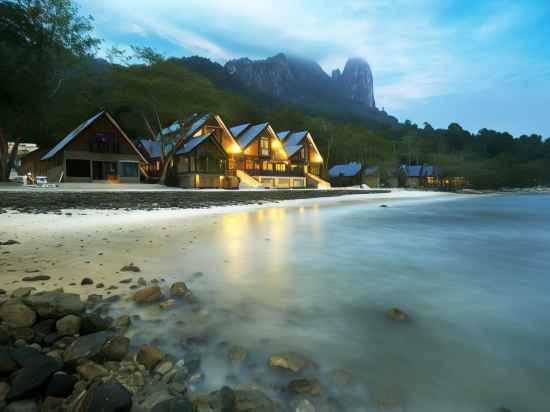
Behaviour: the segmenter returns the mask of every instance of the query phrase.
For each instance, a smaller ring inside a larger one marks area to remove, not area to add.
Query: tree
[[[14,163],[20,141],[25,138],[39,142],[46,134],[45,126],[49,110],[54,99],[71,73],[71,69],[82,57],[90,55],[101,41],[91,36],[92,18],[79,16],[77,6],[70,0],[0,0],[0,58],[2,62],[0,73],[0,180],[7,180]],[[7,153],[7,141],[15,141],[10,154]]]

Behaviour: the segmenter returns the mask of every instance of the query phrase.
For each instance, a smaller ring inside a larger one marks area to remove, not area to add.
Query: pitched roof
[[[277,136],[283,141],[288,137],[291,132],[289,130],[285,131],[277,132]]]
[[[250,123],[246,123],[244,124],[238,125],[230,128],[231,133],[232,133],[235,138],[239,138],[237,137],[244,132],[244,130],[248,128],[251,124]]]
[[[176,155],[180,155],[189,153],[197,147],[208,139],[212,134],[212,132],[210,132],[210,133],[192,138],[189,140],[182,146],[176,151]]]
[[[402,165],[401,168],[407,175],[409,177],[426,177],[435,175],[435,167],[432,165]]]
[[[369,166],[364,169],[364,174],[365,176],[369,176],[377,174],[379,171],[379,170],[378,166]]]
[[[358,162],[351,162],[346,164],[336,165],[329,169],[329,173],[330,177],[335,177],[342,176],[349,177],[357,175],[361,171],[362,165]]]
[[[285,150],[287,153],[288,157],[291,157],[301,149],[303,148],[303,145],[286,145],[285,143]]]
[[[302,131],[298,132],[295,132],[291,134],[285,138],[285,144],[292,145],[298,145],[306,136],[308,132],[309,131]]]
[[[251,126],[243,133],[237,139],[239,144],[243,150],[264,130],[267,128],[268,124],[267,122]]]
[[[189,128],[186,133],[186,137],[190,137],[194,135],[197,131],[205,125],[205,124],[213,115],[212,113],[208,113],[204,115],[195,120],[194,121]]]
[[[174,133],[178,131],[182,128],[182,125],[180,121],[175,121],[169,126],[161,130],[160,134],[164,136],[167,135]]]
[[[69,143],[73,140],[84,130],[105,113],[103,110],[85,121],[72,131],[60,141],[47,153],[40,160],[47,160],[53,157]]]

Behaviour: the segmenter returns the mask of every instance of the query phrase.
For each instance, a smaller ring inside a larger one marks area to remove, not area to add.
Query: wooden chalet
[[[332,185],[338,187],[355,186],[365,184],[372,188],[380,187],[380,175],[378,166],[372,166],[364,167],[360,162],[350,162],[350,163],[335,165],[329,169],[329,177]]]
[[[47,163],[46,169],[48,180],[52,182],[62,181],[67,182],[107,182],[140,183],[140,163],[146,163],[147,161],[110,114],[103,110],[81,124],[58,143],[40,159]]]
[[[415,188],[428,187],[438,187],[440,183],[440,179],[438,175],[436,166],[425,164],[423,165],[401,165],[399,173],[399,185],[403,187]]]

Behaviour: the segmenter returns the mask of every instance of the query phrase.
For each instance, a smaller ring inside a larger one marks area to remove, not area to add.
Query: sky
[[[241,57],[261,59],[283,52],[316,60],[329,75],[334,68],[343,68],[348,57],[362,57],[370,63],[374,78],[376,105],[403,121],[407,119],[422,126],[425,121],[436,127],[446,127],[453,121],[474,132],[484,127],[509,132],[516,136],[537,133],[550,138],[550,0],[276,0],[77,0],[81,13],[94,16],[95,35],[103,40],[102,53],[111,46],[128,49],[130,45],[151,46],[165,55],[175,57],[199,55],[223,64],[228,60]]]

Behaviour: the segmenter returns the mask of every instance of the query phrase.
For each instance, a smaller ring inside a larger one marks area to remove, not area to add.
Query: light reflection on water
[[[165,266],[168,273],[201,271],[205,274],[190,285],[211,312],[206,326],[221,339],[243,346],[258,354],[294,350],[310,355],[319,365],[318,376],[337,366],[350,369],[356,377],[360,404],[378,399],[399,399],[404,410],[424,412],[465,411],[493,411],[502,405],[516,411],[548,411],[550,395],[550,319],[545,308],[550,307],[548,254],[550,250],[550,196],[503,196],[392,204],[387,208],[355,203],[334,207],[267,208],[252,212],[228,214],[214,218],[211,226],[184,256],[178,254]],[[411,323],[397,325],[386,319],[384,310],[397,305],[412,315]],[[225,369],[217,368],[220,375],[217,384],[224,380]],[[265,364],[265,357],[259,354],[258,363]]]

